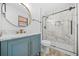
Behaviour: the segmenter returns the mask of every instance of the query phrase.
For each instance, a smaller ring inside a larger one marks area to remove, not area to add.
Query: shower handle
[[[46,29],[46,26],[44,26],[44,29]]]

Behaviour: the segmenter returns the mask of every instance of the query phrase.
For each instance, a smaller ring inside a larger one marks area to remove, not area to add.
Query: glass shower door
[[[76,14],[75,9],[66,11],[53,15],[47,16],[49,17],[43,17],[43,40],[47,40],[51,41],[52,45],[53,46],[54,46],[60,49],[67,51],[71,53],[76,54],[76,34],[77,26],[76,28],[77,23],[75,22],[77,22],[76,18]]]

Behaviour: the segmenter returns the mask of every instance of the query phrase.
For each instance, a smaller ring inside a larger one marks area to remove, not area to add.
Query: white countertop
[[[9,40],[10,40],[23,37],[34,35],[39,34],[41,33],[30,33],[32,34],[28,33],[30,34],[26,33],[25,34],[21,34],[9,35],[4,35],[0,37],[0,41]]]

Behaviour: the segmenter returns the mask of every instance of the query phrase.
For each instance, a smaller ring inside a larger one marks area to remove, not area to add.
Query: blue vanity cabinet
[[[40,41],[41,37],[40,35],[33,35],[35,36],[31,36],[30,45],[31,49],[30,53],[31,51],[31,56],[39,56],[40,55],[41,47],[41,42],[40,44],[41,40]]]
[[[28,56],[29,54],[29,37],[22,37],[24,38],[20,38],[8,41],[8,56]]]
[[[0,44],[0,48],[1,46],[0,51],[1,51],[0,55],[3,56],[36,56],[40,55],[41,47],[39,46],[41,46],[40,42],[41,43],[40,39],[41,41],[40,37],[41,38],[40,34],[38,34],[36,35],[28,36],[20,38],[13,39],[9,40],[1,41]]]

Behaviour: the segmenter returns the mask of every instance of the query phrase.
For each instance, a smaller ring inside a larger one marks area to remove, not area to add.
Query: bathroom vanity
[[[30,25],[34,25],[32,24],[31,23],[32,19],[31,14],[29,10],[24,4],[20,3],[16,3],[12,4],[11,2],[11,4],[7,3],[2,3],[0,4],[1,8],[1,19],[4,25],[5,23],[6,25],[5,26],[0,26],[3,28],[1,30],[2,34],[0,36],[1,36],[0,39],[0,55],[3,56],[36,56],[40,55],[40,51],[41,49],[40,44],[41,46],[40,42],[41,38],[40,32],[39,34],[37,30],[37,32],[35,31],[36,32],[32,31],[35,30],[32,28],[36,26],[32,26],[31,29],[32,30],[28,30],[29,29],[28,26]],[[18,28],[16,29],[20,28],[20,30],[18,31],[14,30],[14,29]],[[3,24],[1,23],[1,25]],[[10,31],[11,29],[11,33]],[[9,26],[11,27],[8,27]],[[27,32],[26,30],[27,29]]]
[[[29,35],[23,34],[24,35],[19,34],[21,35],[18,34],[16,35],[11,35],[5,36],[0,38],[0,55],[3,56],[39,56],[40,55],[41,47],[39,46],[41,46],[40,42],[41,38],[41,35],[39,34],[33,34]]]

